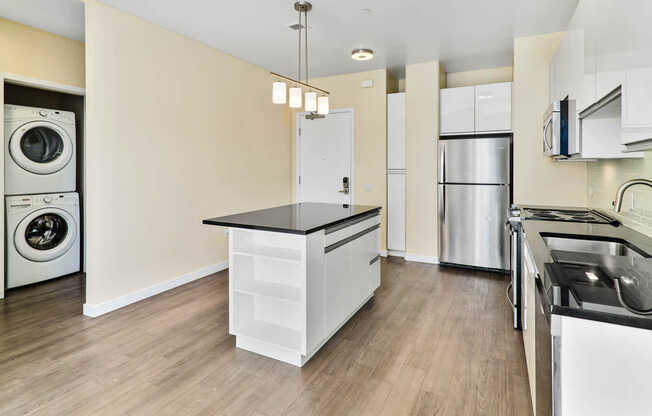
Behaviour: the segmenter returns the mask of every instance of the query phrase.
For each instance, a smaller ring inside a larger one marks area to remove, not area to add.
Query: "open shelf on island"
[[[299,263],[301,262],[301,252],[295,249],[283,248],[268,246],[259,246],[261,245],[234,250],[234,255],[242,255],[266,258],[272,260],[284,261],[288,262]]]
[[[256,296],[257,295],[272,297],[281,300],[293,302],[301,302],[301,288],[297,287],[262,281],[246,280],[241,281],[236,281],[234,290],[239,292]]]
[[[293,351],[297,352],[301,350],[301,332],[293,329],[273,324],[261,321],[252,321],[244,326],[239,332],[241,335],[278,346]]]

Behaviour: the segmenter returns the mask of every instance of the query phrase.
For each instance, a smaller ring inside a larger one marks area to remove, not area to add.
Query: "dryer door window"
[[[40,215],[31,221],[27,226],[25,232],[25,239],[28,245],[37,250],[50,250],[58,246],[65,238],[68,232],[68,228],[66,220],[58,214],[52,213],[48,213]]]
[[[74,153],[73,142],[65,130],[58,125],[48,121],[35,121],[24,124],[12,133],[9,143],[9,152],[14,162],[22,168],[32,173],[44,175],[52,174],[61,170],[70,162]]]
[[[20,140],[20,147],[22,152],[29,160],[40,163],[48,163],[53,161],[63,153],[64,143],[63,139],[60,134],[51,128],[42,126],[31,128],[24,133]]]
[[[14,232],[14,244],[18,252],[26,259],[39,262],[51,261],[65,254],[73,245],[77,236],[77,223],[71,214],[66,210],[55,207],[49,207],[34,211],[23,218],[17,226]]]

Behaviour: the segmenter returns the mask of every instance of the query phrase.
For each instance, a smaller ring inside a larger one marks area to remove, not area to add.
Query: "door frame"
[[[350,162],[350,174],[349,178],[350,190],[350,206],[355,203],[354,195],[355,195],[354,177],[355,167],[355,138],[354,134],[355,118],[354,108],[342,108],[330,110],[329,114],[336,113],[334,114],[350,113],[351,117],[351,123],[350,127],[351,131]],[[299,132],[301,120],[310,112],[297,112],[295,122],[295,201],[299,201],[299,196],[301,192],[301,185],[299,180],[301,169],[301,145]]]
[[[0,122],[4,126],[4,84],[7,83],[40,89],[85,97],[86,93],[85,88],[78,87],[30,77],[4,72],[0,72]],[[6,239],[4,238],[6,222],[4,207],[0,212],[0,248],[4,254],[0,255],[0,299],[5,298]],[[81,231],[85,215],[80,212],[80,222],[78,230],[81,238],[84,235]],[[4,177],[4,158],[0,156],[0,177]],[[4,186],[4,180],[0,180],[0,192],[4,200],[5,191]],[[0,141],[4,144],[6,139],[4,137],[4,128],[0,129]],[[86,239],[83,238],[84,243],[83,254],[84,261],[86,257],[85,243]],[[77,141],[84,141],[86,137],[77,137]],[[84,189],[76,191],[85,194]],[[84,114],[86,104],[84,100]],[[86,123],[85,116],[84,123]]]

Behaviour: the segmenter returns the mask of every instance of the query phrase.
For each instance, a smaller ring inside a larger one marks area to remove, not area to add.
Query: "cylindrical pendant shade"
[[[327,96],[323,96],[318,98],[318,114],[322,114],[325,115],[329,113],[329,99]]]
[[[318,111],[317,110],[317,94],[314,92],[309,92],[305,93],[305,111],[312,112]]]
[[[286,83],[284,82],[273,82],[273,100],[272,100],[274,104],[285,104],[286,102]]]
[[[289,107],[294,108],[300,108],[302,105],[302,92],[301,88],[295,87],[293,87],[289,89]]]

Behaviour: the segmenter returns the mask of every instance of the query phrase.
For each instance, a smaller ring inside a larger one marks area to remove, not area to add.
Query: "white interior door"
[[[297,202],[317,202],[351,204],[353,200],[353,110],[333,110],[324,118],[311,120],[307,120],[304,113],[297,114]]]

